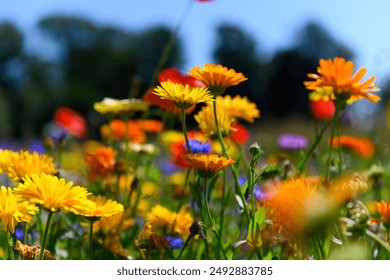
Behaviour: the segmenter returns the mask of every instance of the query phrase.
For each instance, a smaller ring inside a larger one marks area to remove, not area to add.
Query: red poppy
[[[56,123],[62,127],[71,134],[77,137],[82,138],[86,136],[87,132],[87,126],[85,118],[79,113],[69,108],[65,107],[61,107],[56,110],[54,114],[54,119]]]
[[[185,147],[185,142],[183,139],[182,141],[178,141],[171,144],[170,149],[173,163],[177,166],[182,168],[187,169],[190,167],[189,163],[182,158],[182,155],[188,153]]]
[[[181,72],[174,68],[169,68],[162,71],[161,71],[158,77],[158,81],[159,83],[164,82],[170,80],[175,83],[178,83],[183,85],[196,86],[204,86],[201,82],[190,76],[185,74],[182,74]]]
[[[321,120],[331,120],[335,112],[335,106],[333,101],[332,100],[328,100],[328,101],[320,99],[321,100],[315,101],[310,101],[310,111],[313,116]]]
[[[236,123],[235,122],[232,126],[233,128],[232,137],[236,143],[241,144],[245,144],[248,142],[250,135],[248,129],[240,124]]]

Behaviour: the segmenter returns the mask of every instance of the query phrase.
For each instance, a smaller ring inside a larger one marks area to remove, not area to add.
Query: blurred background
[[[98,137],[97,129],[103,120],[93,109],[92,104],[108,97],[121,99],[130,97],[141,98],[147,89],[154,84],[154,72],[165,47],[175,31],[176,36],[163,68],[174,67],[185,73],[193,66],[202,66],[206,62],[222,64],[248,76],[248,81],[228,90],[228,95],[243,94],[257,104],[262,116],[256,123],[281,122],[295,118],[303,119],[310,118],[308,110],[308,93],[303,84],[308,72],[315,72],[320,58],[344,57],[355,62],[355,68],[366,67],[368,72],[364,80],[374,74],[377,78],[376,85],[381,88],[382,101],[376,104],[364,101],[356,102],[350,109],[350,122],[361,129],[371,129],[386,119],[386,106],[389,94],[390,68],[390,39],[386,29],[390,24],[390,2],[377,0],[365,2],[331,0],[323,2],[299,0],[294,1],[220,0],[209,1],[181,0],[122,0],[76,1],[62,0],[10,1],[0,0],[0,140],[33,139],[41,136],[42,130],[53,118],[54,111],[61,106],[66,106],[82,114],[90,125],[89,137]]]

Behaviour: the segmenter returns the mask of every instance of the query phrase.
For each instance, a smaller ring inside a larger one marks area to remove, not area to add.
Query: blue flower
[[[189,142],[191,150],[194,153],[198,153],[209,154],[211,151],[211,144],[208,142],[200,142],[199,140],[195,139],[189,139]],[[187,151],[188,151],[187,148],[185,141],[183,144],[186,150]]]
[[[166,240],[170,243],[172,249],[178,249],[183,247],[184,246],[183,239],[179,237],[165,236]]]

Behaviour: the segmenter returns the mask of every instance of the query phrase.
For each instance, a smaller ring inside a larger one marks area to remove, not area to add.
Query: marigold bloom
[[[198,124],[199,128],[205,135],[211,139],[217,139],[217,131],[216,124],[214,116],[213,105],[209,103],[205,106],[203,106],[201,110],[194,116],[194,118]],[[217,107],[217,117],[220,131],[223,137],[231,135],[232,131],[232,126],[235,120],[226,112],[221,108]]]
[[[292,178],[286,181],[274,185],[267,188],[265,195],[266,198],[264,202],[269,212],[269,214],[276,228],[294,237],[299,237],[305,227],[307,212],[307,202],[315,197],[319,188],[319,184],[318,181],[311,178],[302,177],[300,178]]]
[[[344,135],[343,134],[340,138],[340,143],[341,147],[345,149],[349,149],[359,156],[363,157],[364,158],[371,158],[373,155],[375,151],[375,147],[373,142],[369,139],[365,138],[360,138]],[[339,139],[334,137],[333,142],[333,146],[336,150],[339,146]]]
[[[326,99],[333,99],[340,98],[350,104],[360,99],[365,98],[373,102],[377,102],[381,99],[379,96],[369,93],[370,91],[375,92],[380,90],[373,84],[376,78],[372,76],[362,83],[361,80],[367,71],[365,68],[360,68],[353,76],[354,64],[352,61],[347,61],[343,58],[336,57],[333,59],[320,59],[317,69],[318,74],[310,73],[307,76],[315,81],[305,81],[304,84],[307,89],[314,91],[310,97],[311,100],[317,100],[322,97]],[[317,90],[318,88],[322,88],[322,94]]]
[[[192,87],[188,85],[184,85],[177,83],[173,82],[169,80],[161,83],[161,86],[157,86],[154,91],[154,94],[158,95],[163,99],[172,100],[178,108],[187,109],[191,107],[191,105],[203,102],[213,101],[214,99],[210,93],[207,88],[203,87],[195,86],[197,87]]]
[[[135,120],[134,122],[139,128],[145,132],[150,133],[158,133],[162,130],[163,126],[163,124],[161,121],[157,120],[145,120],[141,119],[139,120]]]
[[[116,214],[112,215],[108,217],[103,217],[93,223],[93,231],[96,232],[100,232],[104,234],[105,235],[109,235],[118,234],[133,225],[134,225],[134,219],[130,219],[126,218],[127,212],[123,211]],[[84,226],[89,226],[89,223],[80,223]]]
[[[253,123],[255,118],[260,118],[260,112],[257,107],[256,103],[250,102],[246,96],[242,97],[237,95],[232,98],[229,94],[225,96],[217,96],[216,101],[218,109],[225,111],[227,114],[235,120],[242,119],[250,123]]]
[[[124,209],[123,205],[117,202],[107,198],[99,195],[100,196],[91,196],[87,198],[89,199],[95,203],[93,207],[82,214],[84,216],[91,219],[96,220],[101,218],[102,217],[109,217],[124,211]]]
[[[383,222],[385,227],[390,229],[390,202],[386,202],[382,200],[381,202],[375,202],[375,206],[377,211],[383,218],[383,219],[379,220]]]
[[[189,163],[197,172],[200,177],[207,178],[212,178],[217,172],[226,167],[234,163],[236,161],[225,157],[214,154],[182,154],[183,159]]]
[[[28,151],[18,151],[18,152],[7,150],[0,150],[0,169],[2,173],[6,173],[11,180],[16,183],[20,181],[24,176],[30,176],[34,174],[39,174],[43,172],[47,174],[57,174],[59,169],[56,169],[55,164],[53,158],[48,155],[44,154],[39,154],[36,152],[31,153]]]
[[[241,73],[236,72],[233,68],[229,69],[221,65],[218,65],[206,63],[203,69],[199,66],[194,67],[190,70],[188,74],[201,82],[208,87],[213,94],[216,95],[222,94],[227,88],[236,85],[248,79]]]
[[[98,178],[103,179],[114,172],[116,161],[115,157],[117,152],[110,147],[101,146],[97,148],[96,153],[89,153],[85,155],[85,159],[89,169],[88,176],[89,180],[94,181]]]
[[[130,113],[138,111],[145,111],[149,108],[149,104],[140,99],[134,99],[136,98],[118,100],[118,99],[109,98],[105,97],[101,102],[97,102],[93,104],[94,109],[100,113],[104,115],[117,115],[115,116],[127,115]]]
[[[73,135],[80,138],[84,138],[86,136],[87,132],[87,123],[84,117],[79,113],[72,109],[66,107],[62,107],[58,109],[57,109],[54,114],[54,119],[56,123],[62,127],[68,132]]]
[[[127,124],[128,127],[126,129],[126,122],[121,120],[117,119],[112,121],[107,125],[102,126],[101,133],[104,138],[110,138],[110,137],[114,140],[124,141],[126,140],[130,142],[140,143],[144,143],[146,139],[145,132],[133,121],[128,121]],[[125,135],[127,131],[127,136]]]
[[[49,175],[42,173],[42,174],[23,177],[23,183],[20,183],[14,190],[15,195],[17,195],[33,204],[37,204],[42,206],[42,208],[48,211],[55,212],[61,211],[66,212],[68,211],[77,214],[83,213],[88,210],[94,207],[94,203],[86,198],[90,194],[87,189],[79,186],[73,186],[73,182],[66,182],[63,178],[59,178],[56,176]]]
[[[193,217],[191,215],[187,210],[185,206],[180,208],[179,212],[173,212],[159,204],[154,206],[146,216],[146,222],[150,223],[153,228],[165,229],[165,233],[171,235],[177,235],[185,239],[190,235],[189,229],[193,221]]]
[[[15,195],[12,188],[8,188],[4,186],[1,186],[0,193],[0,221],[2,225],[2,229],[6,232],[8,230],[14,234],[15,226],[20,222],[26,222],[30,224],[32,223],[32,215],[34,215],[38,209],[35,205],[30,205],[27,201],[23,202]]]

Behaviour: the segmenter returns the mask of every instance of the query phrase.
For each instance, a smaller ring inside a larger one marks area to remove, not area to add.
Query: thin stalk
[[[339,102],[335,102],[335,104],[336,106],[334,115],[331,121],[332,125],[331,132],[330,141],[328,151],[328,155],[325,172],[325,182],[329,181],[330,173],[331,161],[332,157],[333,143],[334,136],[336,127],[338,123],[339,114],[341,109],[341,103]]]
[[[44,234],[40,252],[39,259],[42,260],[44,259],[44,252],[46,244],[49,228],[50,223],[53,213],[52,211],[48,211],[48,215],[46,224]]]
[[[184,246],[182,248],[178,257],[178,260],[180,260],[183,254],[185,249],[188,245],[190,241],[193,236],[191,235],[189,235],[185,242]]]
[[[91,260],[95,259],[93,257],[93,227],[94,221],[92,218],[90,221],[89,239],[89,256],[90,260]]]
[[[226,253],[221,240],[218,233],[218,229],[216,224],[211,214],[209,207],[207,195],[207,180],[208,179],[204,178],[204,184],[203,191],[204,201],[206,209],[206,212],[210,221],[212,225],[212,230],[218,241],[220,249],[222,250],[225,260],[228,260]]]
[[[388,253],[389,255],[390,253],[390,247],[388,243],[383,240],[377,235],[369,230],[366,230],[366,235],[367,235],[373,239],[383,247]]]
[[[186,119],[185,113],[185,109],[183,108],[180,109],[181,115],[181,119],[182,127],[185,139],[187,149],[190,154],[192,154],[192,153],[189,141],[188,136],[186,125],[186,122],[185,117]]]
[[[324,134],[331,122],[332,121],[327,121],[318,135],[316,135],[316,138],[313,144],[309,149],[304,159],[301,163],[299,167],[299,172],[302,173],[306,168],[307,162],[315,150],[321,142]]]
[[[8,251],[9,259],[14,260],[15,260],[15,257],[13,249],[13,242],[10,231],[11,230],[7,230],[6,235],[7,243],[8,247]]]

